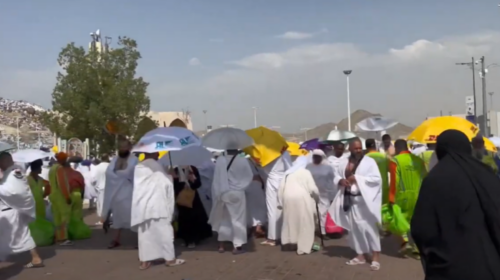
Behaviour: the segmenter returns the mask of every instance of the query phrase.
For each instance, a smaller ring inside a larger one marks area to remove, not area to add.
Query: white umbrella
[[[323,141],[344,141],[352,139],[357,137],[357,135],[352,132],[348,131],[332,130],[328,135]]]
[[[35,149],[27,149],[25,150],[19,150],[15,152],[12,155],[14,163],[15,162],[26,163],[30,163],[37,160],[46,158],[51,156],[51,153],[42,151],[43,150]]]
[[[253,139],[244,131],[237,128],[225,127],[223,128],[215,129],[206,134],[202,139],[203,146],[209,147],[214,149],[229,150],[236,150],[243,149],[247,147],[252,146],[254,143]]]
[[[391,119],[380,116],[375,116],[373,117],[369,117],[357,123],[356,128],[358,130],[374,132],[378,132],[390,129],[391,128],[398,124],[398,122]]]
[[[165,166],[199,166],[211,161],[212,155],[210,151],[205,148],[201,146],[193,146],[177,151],[172,151],[158,160],[158,162]]]
[[[145,134],[139,141],[137,145],[133,148],[132,152],[147,153],[151,153],[165,151],[172,151],[181,150],[188,147],[193,146],[199,146],[201,142],[198,136],[197,136],[191,131],[187,129],[178,127],[159,127]]]

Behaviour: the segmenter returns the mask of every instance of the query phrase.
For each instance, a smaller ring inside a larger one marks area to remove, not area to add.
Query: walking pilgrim
[[[138,247],[141,271],[147,269],[151,266],[151,262],[160,259],[165,260],[166,266],[174,266],[183,264],[185,261],[181,259],[176,259],[174,245],[174,231],[172,225],[175,204],[173,180],[171,176],[166,173],[162,165],[157,162],[159,155],[158,153],[146,153],[144,160],[135,166],[132,206],[131,224],[132,228],[138,232]]]
[[[102,211],[102,216],[106,219],[105,228],[109,222],[110,214],[112,214],[112,223],[111,227],[118,229],[117,233],[114,239],[111,243],[108,248],[112,249],[120,246],[120,239],[121,229],[131,229],[131,212],[133,191],[134,169],[138,162],[137,157],[131,154],[131,143],[127,140],[119,142],[118,157],[113,158],[106,171],[105,187],[104,192],[104,201]]]
[[[209,223],[212,227],[212,230],[218,232],[219,250],[220,254],[224,252],[224,242],[232,242],[234,247],[233,254],[240,254],[245,252],[243,247],[247,242],[247,221],[245,190],[250,184],[253,179],[253,173],[247,159],[239,156],[239,151],[235,150],[228,150],[226,155],[219,156],[216,162],[214,177],[212,188],[213,207],[210,216]]]
[[[314,162],[308,164],[306,168],[310,171],[317,187],[319,191],[319,200],[318,207],[320,218],[321,225],[320,226],[322,235],[326,235],[325,226],[328,210],[333,200],[335,191],[334,180],[334,173],[333,169],[331,165],[327,163],[325,153],[321,150],[317,149],[312,152],[312,161]]]
[[[281,183],[279,190],[278,202],[279,206],[282,210],[283,220],[283,224],[281,236],[281,241],[284,246],[292,245],[299,255],[311,253],[315,237],[316,213],[316,205],[320,200],[320,193],[311,173],[306,167],[309,162],[309,157],[303,156],[296,159],[292,167],[286,171],[285,176]]]
[[[281,237],[281,227],[282,223],[281,210],[277,208],[278,190],[287,169],[292,166],[292,161],[289,154],[286,150],[282,155],[261,169],[266,177],[266,199],[268,223],[267,234],[267,240],[263,241],[260,245],[276,246],[276,241]]]
[[[252,170],[254,177],[246,191],[247,212],[248,226],[254,229],[255,236],[259,238],[261,237],[265,237],[265,232],[263,227],[267,222],[267,218],[266,197],[263,186],[263,180],[260,175],[259,171],[253,160],[251,158],[247,158]]]
[[[101,220],[106,218],[102,211],[104,199],[104,192],[106,184],[106,171],[109,165],[109,156],[105,154],[102,157],[100,162],[96,165],[91,168],[91,183],[95,190],[97,195],[96,206],[96,212],[98,216]],[[100,225],[103,223],[99,220],[95,225]]]
[[[345,144],[339,141],[333,144],[333,152],[329,155],[327,157],[327,161],[331,164],[334,169],[334,170],[338,168],[341,161],[348,157],[350,153],[345,153]]]
[[[4,151],[0,153],[0,168],[4,174],[0,182],[0,260],[2,261],[11,254],[16,254],[29,251],[31,254],[31,262],[24,266],[26,268],[35,268],[44,266],[42,260],[37,252],[35,243],[31,235],[29,228],[29,223],[35,219],[35,202],[31,191],[23,172],[22,167],[14,165],[12,157],[9,153]]]
[[[382,197],[381,188],[382,182],[379,170],[376,162],[371,158],[363,155],[362,143],[358,138],[350,142],[349,147],[351,155],[342,161],[338,169],[336,169],[334,183],[338,186],[338,190],[329,212],[335,224],[349,231],[348,239],[350,247],[356,252],[357,256],[346,263],[348,265],[361,265],[366,263],[365,255],[372,254],[372,261],[370,267],[373,270],[380,270],[379,256],[381,251],[380,238],[378,225],[381,224],[381,201]]]

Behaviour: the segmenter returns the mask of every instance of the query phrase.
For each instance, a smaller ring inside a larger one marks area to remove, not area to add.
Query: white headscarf
[[[298,170],[303,169],[310,163],[311,163],[312,156],[306,155],[308,156],[300,156],[296,159],[291,167],[285,172],[285,176],[293,173],[297,171]]]

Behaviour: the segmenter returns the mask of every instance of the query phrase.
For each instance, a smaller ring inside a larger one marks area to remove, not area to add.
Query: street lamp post
[[[456,63],[456,65],[466,65],[471,67],[472,71],[472,82],[473,92],[474,110],[474,118],[477,118],[477,109],[476,104],[477,104],[475,80],[475,64],[477,63],[474,59],[474,57],[472,57],[472,61],[471,62],[461,63]]]
[[[493,108],[493,98],[494,92],[489,92],[490,98],[490,112]]]
[[[480,60],[481,62],[481,71],[482,87],[482,91],[483,111],[483,121],[484,131],[483,135],[486,137],[489,137],[488,116],[487,107],[487,103],[486,82],[486,72],[487,74],[485,63],[485,58],[483,55]]]
[[[257,107],[252,107],[254,115],[254,128],[257,128]]]
[[[302,128],[299,130],[304,131],[304,141],[307,141],[307,131],[311,129],[309,128]]]
[[[352,70],[345,70],[342,72],[346,75],[347,85],[347,104],[348,122],[348,131],[351,131],[351,121],[350,104],[350,85],[349,76],[352,72]]]

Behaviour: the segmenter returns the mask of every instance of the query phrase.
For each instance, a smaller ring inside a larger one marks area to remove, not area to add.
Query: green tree
[[[114,150],[115,136],[105,133],[103,129],[107,121],[114,120],[119,123],[119,135],[135,135],[139,123],[142,119],[144,113],[149,111],[150,101],[146,93],[148,85],[141,77],[136,77],[136,70],[141,56],[135,40],[121,36],[118,40],[118,47],[102,53],[95,51],[87,51],[82,47],[77,46],[73,43],[68,44],[59,54],[58,63],[62,69],[57,75],[57,82],[52,94],[52,110],[44,114],[43,121],[46,126],[61,137],[66,138],[75,137],[82,139],[89,138],[93,143],[100,144],[100,153]]]
[[[138,123],[136,131],[134,135],[134,139],[135,141],[139,141],[140,138],[149,131],[154,129],[158,127],[157,123],[150,118],[148,117],[143,117],[143,119]]]

